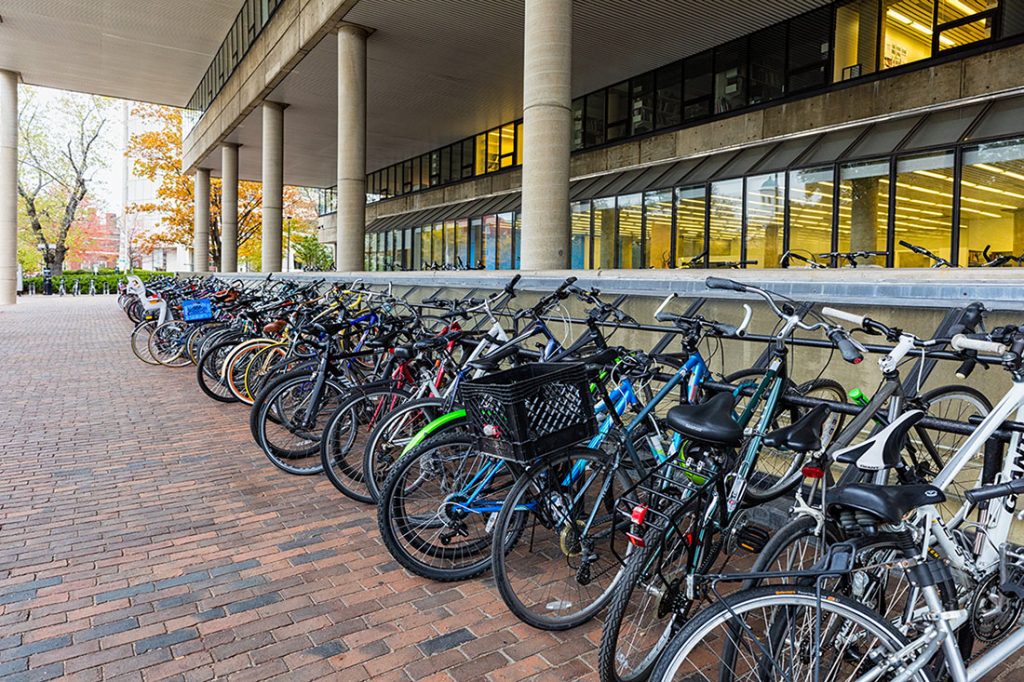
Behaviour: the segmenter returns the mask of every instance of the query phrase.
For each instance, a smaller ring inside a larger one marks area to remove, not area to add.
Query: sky
[[[101,158],[103,167],[97,174],[94,184],[89,190],[89,196],[94,205],[99,205],[106,211],[121,215],[124,202],[125,145],[124,136],[125,117],[127,109],[124,105],[125,100],[114,100],[116,105],[111,113],[111,117],[104,129],[104,135],[108,143]],[[31,86],[20,86],[24,89],[30,89],[35,92],[36,99],[41,105],[51,109],[58,106],[62,96],[83,97],[87,96],[54,89]]]

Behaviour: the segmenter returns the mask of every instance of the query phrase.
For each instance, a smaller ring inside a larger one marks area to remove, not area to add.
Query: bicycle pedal
[[[733,552],[740,549],[753,554],[758,554],[762,551],[769,540],[772,534],[770,529],[762,525],[753,523],[745,523],[734,531],[730,544],[730,548]]]

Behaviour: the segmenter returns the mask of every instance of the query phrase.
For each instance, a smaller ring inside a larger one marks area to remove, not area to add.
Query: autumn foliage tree
[[[182,173],[182,113],[180,109],[150,104],[136,104],[131,113],[145,122],[145,131],[131,135],[126,153],[131,160],[134,174],[157,184],[156,201],[131,205],[128,210],[141,213],[156,213],[161,216],[159,230],[142,238],[143,247],[151,250],[154,246],[176,244],[191,246],[193,242],[195,193],[194,176]],[[238,190],[238,245],[240,254],[255,249],[258,253],[262,226],[262,187],[260,183],[241,181]],[[213,265],[220,269],[221,257],[222,184],[220,178],[212,178],[210,205],[210,254]],[[315,230],[315,207],[307,194],[299,188],[286,186],[284,196],[285,212],[301,221],[303,232],[307,232],[311,224]]]
[[[76,230],[78,216],[93,188],[96,175],[105,165],[105,154],[111,146],[105,136],[113,108],[112,101],[101,97],[67,94],[60,97],[57,106],[46,107],[29,87],[19,112],[19,152],[18,167],[19,222],[31,238],[20,239],[22,265],[44,265],[57,274],[61,273],[70,251],[88,235],[78,234]],[[33,258],[29,252],[32,242],[41,257]]]

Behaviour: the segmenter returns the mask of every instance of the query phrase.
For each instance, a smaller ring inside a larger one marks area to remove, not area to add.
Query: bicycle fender
[[[409,442],[402,451],[401,455],[404,456],[423,442],[427,438],[442,428],[456,421],[465,419],[467,414],[465,409],[459,409],[436,418],[421,429]]]

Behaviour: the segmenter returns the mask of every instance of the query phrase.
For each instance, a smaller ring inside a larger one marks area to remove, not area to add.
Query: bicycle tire
[[[404,428],[409,425],[418,433],[421,428],[440,415],[445,408],[446,400],[432,397],[408,401],[394,410],[377,425],[368,437],[363,455],[363,474],[371,501],[376,504],[380,498],[380,492],[391,468],[398,459],[407,444],[408,439],[400,439],[396,441],[394,428]],[[414,413],[423,412],[419,419]]]
[[[229,339],[214,345],[203,353],[196,368],[197,381],[204,394],[218,402],[233,403],[238,401],[227,385],[223,372],[224,361],[238,343],[239,339]]]
[[[153,332],[156,326],[156,321],[140,321],[133,330],[130,340],[132,350],[136,357],[147,364],[155,366],[161,365],[149,352],[149,339]]]

